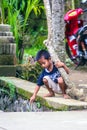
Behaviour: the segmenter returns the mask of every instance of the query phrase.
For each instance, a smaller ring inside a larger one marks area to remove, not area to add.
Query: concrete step
[[[0,24],[0,31],[5,32],[10,32],[10,30],[11,26],[7,24]]]
[[[15,36],[0,36],[0,44],[4,43],[8,43],[6,44],[10,43],[14,43],[15,38],[13,37]]]
[[[13,33],[11,32],[6,32],[0,31],[0,36],[13,36]]]
[[[36,100],[38,100],[42,103],[41,104],[46,106],[47,107],[52,108],[58,110],[67,110],[65,111],[70,110],[76,110],[87,109],[87,102],[84,102],[72,99],[64,99],[62,95],[63,94],[58,94],[54,96],[56,97],[51,97],[43,98],[43,95],[49,92],[43,87],[42,86],[37,96]],[[17,93],[18,93],[23,96],[29,99],[30,99],[30,98],[32,95],[34,91],[36,84],[28,81],[24,80],[14,77],[0,77],[0,81],[6,82],[10,82],[16,86],[16,89]]]

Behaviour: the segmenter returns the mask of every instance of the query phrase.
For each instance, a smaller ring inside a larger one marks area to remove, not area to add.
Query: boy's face
[[[50,66],[52,62],[51,63],[51,58],[47,59],[43,58],[45,57],[43,55],[38,61],[38,63],[42,66],[40,67],[48,69]]]

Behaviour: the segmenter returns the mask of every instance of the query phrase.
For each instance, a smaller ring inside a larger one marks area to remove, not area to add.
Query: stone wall
[[[14,37],[12,32],[10,32],[11,27],[9,26],[11,25],[4,24],[0,24],[0,76],[15,76],[16,74],[16,45]]]

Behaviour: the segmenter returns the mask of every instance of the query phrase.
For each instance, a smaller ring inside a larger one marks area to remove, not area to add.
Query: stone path
[[[6,113],[1,112],[0,115],[0,130],[86,130],[87,128],[87,112],[85,111],[70,111],[66,112],[24,112]]]
[[[70,69],[70,78],[74,83],[79,84],[87,84],[87,70],[78,70]]]
[[[70,78],[76,85],[76,87],[81,88],[82,88],[86,91],[84,92],[87,93],[87,66],[84,70],[84,66],[82,70],[80,66],[78,70],[72,69],[70,69],[70,75],[69,73],[70,77]]]

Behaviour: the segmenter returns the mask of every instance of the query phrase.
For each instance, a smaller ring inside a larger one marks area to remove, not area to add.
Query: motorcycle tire
[[[65,46],[66,53],[71,60],[75,65],[78,65],[80,62],[80,57],[77,57],[73,58],[73,56],[67,42],[66,41]]]

